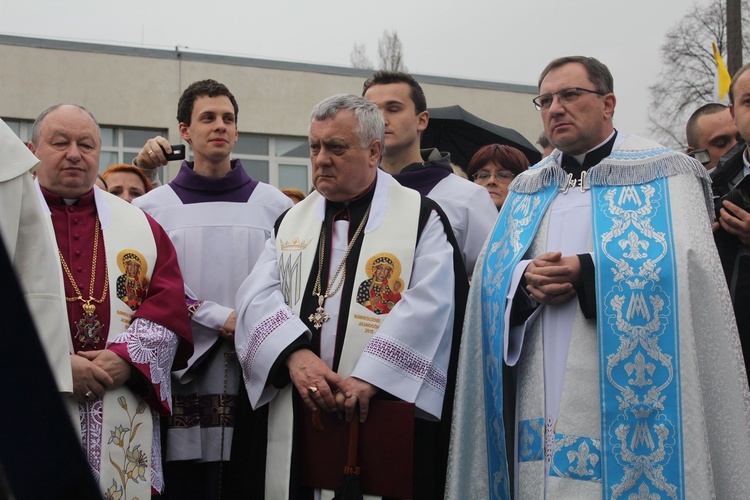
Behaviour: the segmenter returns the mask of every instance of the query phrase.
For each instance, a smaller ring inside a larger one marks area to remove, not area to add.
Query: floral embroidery
[[[123,495],[123,488],[119,488],[115,480],[113,478],[112,484],[105,493],[105,500],[120,500]]]
[[[127,499],[127,486],[130,481],[137,483],[146,480],[145,474],[148,467],[148,455],[140,448],[140,444],[133,446],[133,441],[140,427],[143,423],[142,418],[151,418],[150,414],[137,418],[146,412],[147,406],[144,401],[140,400],[134,412],[131,416],[125,396],[120,396],[117,400],[121,408],[127,415],[128,424],[115,426],[110,432],[108,444],[114,444],[122,450],[121,456],[115,458],[110,451],[108,459],[117,472],[120,479],[120,484],[113,478],[113,483],[105,493],[105,498],[120,498]]]

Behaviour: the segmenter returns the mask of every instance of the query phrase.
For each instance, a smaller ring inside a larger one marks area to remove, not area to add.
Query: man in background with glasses
[[[750,418],[748,388],[729,299],[710,232],[712,208],[707,170],[696,160],[641,138],[621,134],[612,126],[616,101],[610,70],[595,58],[574,56],[554,60],[542,71],[534,104],[541,113],[546,135],[557,150],[515,179],[479,266],[486,271],[473,278],[460,356],[447,498],[506,498],[513,489],[517,498],[693,497],[733,498],[750,488]],[[515,409],[503,408],[503,363],[517,369]],[[485,452],[488,460],[467,460]],[[504,427],[504,418],[516,424]]]

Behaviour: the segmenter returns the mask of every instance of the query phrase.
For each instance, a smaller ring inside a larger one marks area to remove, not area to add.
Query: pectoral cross
[[[323,304],[324,300],[324,296],[318,295],[318,301],[319,305],[315,313],[310,315],[308,318],[309,321],[313,323],[313,325],[316,329],[320,329],[323,323],[329,320],[330,316],[324,312]]]

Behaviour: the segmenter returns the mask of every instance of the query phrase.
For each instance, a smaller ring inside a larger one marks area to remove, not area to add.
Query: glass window
[[[158,131],[142,129],[123,128],[123,147],[136,148],[140,151],[146,142],[157,135],[161,135]]]
[[[102,139],[102,147],[117,147],[117,129],[110,127],[100,127]]]
[[[136,158],[138,153],[134,152],[123,152],[123,163],[130,164],[132,164],[133,160]]]
[[[23,142],[27,142],[31,141],[31,139],[33,128],[33,120],[24,120],[9,118],[3,118],[3,120],[9,127]]]
[[[267,156],[269,153],[269,138],[260,136],[255,136],[247,134],[240,134],[237,142],[234,148],[234,153],[241,155],[262,155]]]
[[[308,170],[307,165],[299,165],[279,164],[279,188],[283,188],[292,187],[300,189],[304,193],[308,193]]]
[[[233,149],[232,158],[240,158],[245,169],[252,178],[279,187],[296,187],[306,193],[310,188],[309,173],[310,169],[309,148],[307,138],[301,137],[282,137],[264,136],[249,134],[240,134],[238,141]]]
[[[286,157],[307,158],[309,157],[309,144],[307,140],[275,138],[275,144],[276,156]]]
[[[102,173],[109,166],[115,164],[120,163],[118,160],[118,156],[117,152],[111,151],[102,151],[100,155],[100,165],[99,172]]]
[[[269,174],[269,162],[267,161],[260,160],[242,159],[241,162],[248,175],[254,179],[266,183],[270,183]]]
[[[14,133],[20,138],[21,125],[21,121],[9,120],[4,120],[5,122]]]
[[[107,126],[101,126],[102,140],[102,150],[100,156],[99,172],[102,172],[111,165],[122,163],[130,164],[140,151],[147,140],[159,135],[166,137],[168,131],[161,129],[131,128]],[[160,169],[158,176],[163,183],[163,169]]]

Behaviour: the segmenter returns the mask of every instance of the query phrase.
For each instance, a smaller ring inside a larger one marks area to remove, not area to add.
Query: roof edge
[[[183,50],[177,45],[174,50],[159,49],[121,45],[116,45],[0,34],[0,45],[5,45],[57,50],[63,50],[137,57],[143,57],[201,62],[271,69],[367,78],[374,70],[353,68],[338,66],[247,57],[196,52]],[[411,74],[415,79],[423,84],[441,85],[532,94],[536,94],[537,86],[431,75]]]

